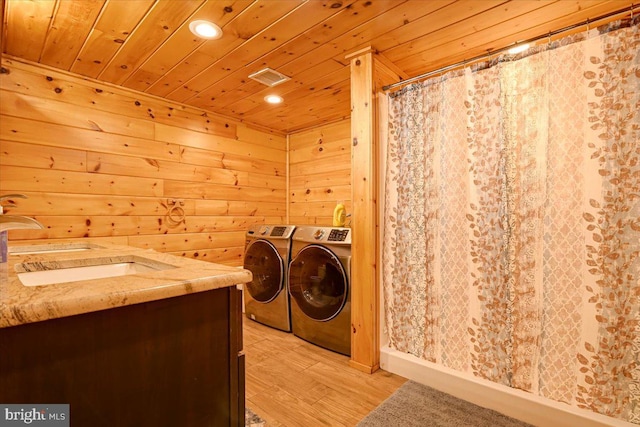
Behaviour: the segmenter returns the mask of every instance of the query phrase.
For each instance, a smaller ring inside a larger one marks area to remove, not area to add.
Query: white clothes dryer
[[[299,226],[294,233],[288,283],[291,302],[292,332],[297,336],[312,343],[345,355],[351,355],[351,336],[350,332],[351,318],[350,289],[351,240],[351,229],[342,227]]]
[[[291,225],[256,225],[247,230],[244,258],[244,268],[251,271],[253,275],[252,281],[244,285],[245,314],[248,318],[268,326],[285,331],[291,332],[290,304],[289,295],[287,291],[287,279],[288,267],[290,260],[292,237],[295,227]]]

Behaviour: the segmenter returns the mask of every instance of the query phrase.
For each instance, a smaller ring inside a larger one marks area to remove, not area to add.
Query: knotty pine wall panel
[[[351,206],[351,172],[350,121],[344,120],[332,124],[326,125],[290,135],[289,146],[289,158],[290,190],[289,207],[290,223],[297,224],[311,224],[325,226],[332,226],[333,211],[336,205],[340,201],[344,203],[349,214]]]
[[[246,228],[255,223],[284,223],[286,215],[286,137],[246,126],[189,107],[38,66],[4,58],[0,75],[0,194],[23,193],[29,198],[11,200],[18,206],[5,208],[6,213],[33,217],[45,225],[45,230],[10,230],[10,242],[26,242],[38,239],[54,241],[86,239],[96,243],[109,242],[147,248],[189,257],[240,266],[242,260]],[[167,212],[175,200],[184,211],[184,222],[177,224],[170,219]]]

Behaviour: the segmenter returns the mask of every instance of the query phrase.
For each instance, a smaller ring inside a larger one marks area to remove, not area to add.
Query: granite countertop
[[[251,272],[245,269],[170,255],[151,250],[111,244],[89,245],[67,244],[47,245],[50,249],[87,249],[67,252],[18,253],[33,249],[41,249],[45,245],[29,246],[9,246],[8,262],[0,265],[0,327],[7,327],[123,306],[231,286],[252,281]],[[152,268],[151,271],[120,276],[35,286],[24,286],[17,273],[56,268],[80,267],[118,262],[125,263],[135,262]]]

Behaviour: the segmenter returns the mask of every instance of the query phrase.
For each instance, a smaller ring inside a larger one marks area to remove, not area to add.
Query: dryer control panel
[[[346,246],[351,245],[351,229],[343,227],[327,227],[305,226],[298,226],[293,236],[294,241],[331,245],[335,245]]]
[[[327,239],[328,241],[343,242],[346,240],[350,230],[346,229],[331,229],[331,230]]]

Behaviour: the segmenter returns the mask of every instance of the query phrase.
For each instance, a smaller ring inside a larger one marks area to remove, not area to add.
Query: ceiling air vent
[[[249,78],[271,87],[275,86],[284,82],[291,78],[285,75],[274,70],[269,68],[264,69],[250,75],[249,74]]]

